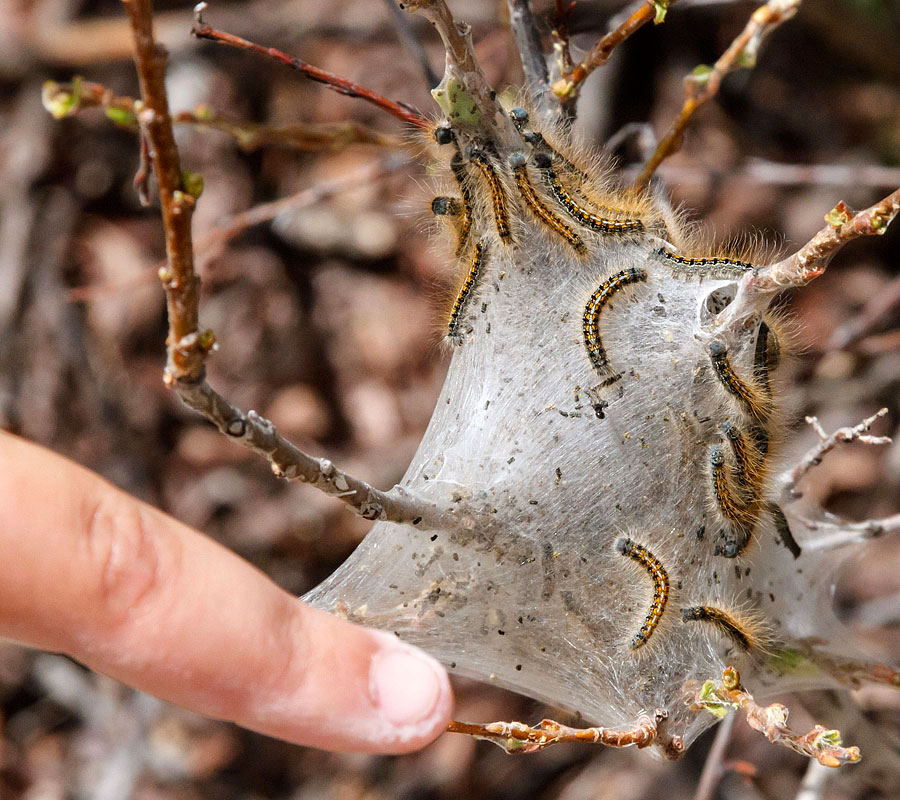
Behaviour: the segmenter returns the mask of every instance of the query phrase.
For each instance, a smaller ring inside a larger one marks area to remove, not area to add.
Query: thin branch
[[[606,64],[615,49],[643,26],[652,20],[658,23],[664,19],[666,10],[676,0],[648,0],[617,27],[602,37],[578,64],[569,71],[563,73],[560,79],[553,85],[553,91],[563,105],[574,105],[584,82],[593,71]]]
[[[798,520],[810,531],[823,531],[827,533],[817,538],[804,540],[803,548],[809,552],[825,551],[865,542],[889,534],[900,532],[900,513],[890,517],[878,520],[867,520],[859,522],[802,519]]]
[[[845,658],[835,654],[823,652],[808,644],[804,649],[807,658],[847,688],[858,689],[866,685],[877,684],[900,688],[900,671],[886,664],[874,663]]]
[[[535,752],[556,744],[578,742],[617,747],[636,746],[640,749],[656,744],[662,744],[667,757],[674,760],[683,754],[684,746],[680,736],[667,737],[663,730],[667,714],[658,708],[653,717],[641,716],[631,729],[614,729],[601,727],[573,728],[549,719],[542,720],[539,726],[532,727],[520,722],[468,723],[451,720],[447,732],[460,733],[497,744],[509,754],[526,754]]]
[[[440,79],[432,67],[427,52],[413,29],[408,17],[403,13],[394,0],[384,0],[399,38],[421,69],[425,79],[427,87],[430,89],[437,85]]]
[[[866,210],[855,213],[841,201],[825,217],[827,225],[796,253],[777,263],[748,274],[741,282],[746,284],[745,291],[756,293],[771,293],[791,287],[805,285],[822,274],[833,255],[848,242],[861,236],[883,235],[900,210],[900,188]]]
[[[527,88],[531,97],[540,111],[547,115],[558,114],[559,105],[551,100],[549,75],[547,65],[535,19],[531,7],[531,0],[507,0],[511,30],[520,55]]]
[[[794,500],[802,496],[796,488],[801,479],[813,468],[821,463],[824,457],[839,444],[857,441],[871,445],[887,445],[893,441],[889,436],[872,436],[867,433],[877,420],[887,415],[889,409],[883,408],[871,416],[866,418],[856,426],[840,428],[830,435],[826,434],[817,417],[806,416],[806,421],[816,433],[820,441],[805,454],[795,468],[789,472],[783,488],[783,497],[787,500]]]
[[[756,10],[743,30],[711,68],[700,66],[684,79],[685,98],[680,114],[659,144],[653,155],[644,166],[634,184],[638,188],[645,187],[661,163],[681,147],[684,131],[697,110],[716,95],[725,76],[738,68],[754,66],[760,46],[765,37],[781,24],[794,16],[802,0],[771,0]]]
[[[693,800],[713,800],[716,789],[726,771],[724,759],[736,717],[736,713],[730,713],[718,724],[714,740],[704,764]]]
[[[569,20],[576,5],[576,0],[555,0],[555,22],[552,32],[554,44],[554,50],[557,54],[559,74],[564,75],[572,72],[573,65],[571,54],[570,43]]]
[[[857,314],[834,331],[826,346],[827,350],[845,350],[862,338],[883,318],[900,303],[900,277],[896,277],[869,298],[865,305]]]
[[[159,190],[166,241],[167,265],[159,271],[166,295],[169,321],[168,356],[165,372],[165,383],[175,390],[184,403],[204,416],[228,436],[267,458],[278,476],[310,483],[326,493],[339,498],[365,519],[382,519],[431,527],[444,515],[434,504],[420,502],[399,486],[386,493],[338,470],[329,460],[311,457],[280,436],[271,423],[252,411],[244,412],[232,405],[205,381],[205,358],[215,345],[213,333],[198,329],[198,281],[194,269],[190,219],[197,199],[187,191],[174,138],[165,89],[165,51],[154,44],[152,32],[152,0],[123,0],[130,20],[135,42],[135,59],[141,87],[143,106],[137,117],[146,136]]]
[[[697,710],[705,709],[721,719],[732,707],[743,710],[751,728],[764,734],[770,742],[779,744],[816,760],[825,766],[837,768],[847,763],[856,763],[861,759],[859,747],[842,747],[839,731],[826,729],[818,724],[806,734],[799,734],[788,727],[789,710],[779,702],[766,706],[760,706],[741,684],[739,672],[733,667],[727,667],[723,672],[721,681],[707,681],[695,697],[691,707]]]
[[[231,136],[242,150],[251,152],[267,145],[279,145],[305,151],[338,151],[351,144],[370,144],[395,149],[401,149],[405,144],[400,137],[382,133],[360,123],[352,121],[337,123],[303,123],[274,127],[254,122],[233,120],[220,115],[204,104],[191,111],[176,112],[172,115],[174,124],[217,130]],[[85,108],[101,108],[112,122],[121,127],[134,130],[138,128],[137,115],[143,104],[128,96],[117,96],[105,86],[77,78],[70,83],[45,82],[42,93],[43,106],[57,119],[70,116]]]
[[[209,40],[225,45],[261,54],[292,68],[310,80],[320,83],[343,95],[362,99],[389,113],[399,119],[422,129],[430,127],[429,121],[418,112],[404,104],[390,100],[371,90],[286,54],[279,50],[262,46],[232,34],[214,29],[203,21],[202,14],[206,7],[206,2],[200,2],[195,7],[195,23],[191,32],[196,38]]]
[[[246,210],[227,217],[201,237],[195,244],[197,271],[202,275],[209,263],[218,257],[232,240],[251,227],[269,222],[281,213],[310,207],[340,192],[357,189],[392,173],[408,162],[405,158],[392,157],[379,163],[367,165],[347,176],[329,181],[323,181],[294,193],[270,202],[258,204]],[[160,269],[166,266],[165,260],[153,267],[123,280],[75,287],[67,291],[67,301],[72,302],[89,302],[102,296],[122,291],[155,279]]]
[[[179,380],[202,380],[205,356],[213,345],[212,336],[198,333],[198,281],[194,270],[191,231],[191,221],[196,199],[185,191],[179,155],[174,137],[165,87],[166,53],[153,40],[151,0],[123,0],[131,25],[135,46],[135,57],[143,102],[138,118],[148,142],[159,192],[166,243],[167,266],[160,275],[166,295],[170,329],[168,342],[169,354],[165,378],[169,385]],[[181,342],[190,340],[190,346],[181,346]]]
[[[794,800],[822,800],[828,777],[832,774],[828,769],[816,761],[810,761],[801,783],[799,790]]]

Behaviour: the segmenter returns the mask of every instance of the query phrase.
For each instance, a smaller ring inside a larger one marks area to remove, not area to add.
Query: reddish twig
[[[180,380],[194,381],[201,380],[204,372],[204,358],[213,344],[210,334],[198,332],[198,283],[194,270],[191,231],[191,221],[196,198],[186,192],[183,185],[180,158],[175,141],[165,88],[166,53],[153,40],[151,0],[123,0],[131,25],[135,46],[135,57],[143,102],[138,118],[147,141],[159,192],[166,243],[167,266],[159,273],[166,295],[170,328],[168,341],[169,355],[166,371],[166,382],[171,385]]]
[[[640,717],[634,727],[626,729],[614,729],[601,727],[573,728],[549,719],[542,720],[539,726],[532,727],[520,722],[469,723],[454,721],[449,722],[447,731],[469,735],[498,745],[508,753],[515,754],[533,753],[553,745],[566,742],[578,742],[603,745],[611,747],[633,747],[644,748],[654,744],[662,744],[668,758],[677,759],[682,755],[685,746],[679,737],[666,737],[662,730],[667,714],[658,708],[653,718],[646,716]]]
[[[783,495],[786,501],[797,499],[802,496],[795,488],[801,479],[813,468],[821,463],[823,458],[840,443],[849,443],[855,441],[872,445],[887,445],[893,441],[889,436],[874,436],[867,434],[874,422],[888,414],[888,408],[882,408],[875,414],[865,419],[856,426],[840,428],[830,435],[826,434],[817,417],[806,417],[806,421],[813,429],[821,441],[808,451],[793,470],[787,473],[788,477],[783,488]]]
[[[825,671],[847,688],[858,689],[870,684],[877,684],[900,688],[900,671],[888,665],[879,663],[871,663],[843,657],[816,649],[813,645],[809,644],[804,649],[804,655],[817,666]]]
[[[562,104],[571,106],[576,102],[583,83],[594,70],[606,64],[614,50],[644,25],[652,20],[660,23],[665,15],[666,9],[676,0],[648,0],[617,27],[602,37],[582,60],[568,71],[562,73],[561,78],[553,85],[553,91]]]
[[[728,73],[736,69],[755,65],[759,48],[764,38],[780,24],[794,16],[802,0],[771,0],[756,10],[743,30],[711,68],[698,67],[684,79],[685,98],[680,114],[659,143],[654,153],[642,169],[633,186],[639,188],[646,187],[656,170],[663,161],[681,147],[684,131],[697,110],[717,94],[723,79]]]
[[[806,734],[797,733],[788,727],[789,710],[779,702],[766,706],[760,706],[741,684],[739,672],[734,667],[727,667],[723,673],[721,681],[707,681],[695,697],[691,707],[698,710],[704,709],[721,718],[732,708],[741,709],[745,714],[750,727],[764,734],[770,742],[780,744],[809,757],[828,767],[839,767],[844,764],[857,762],[861,759],[859,747],[842,747],[839,731],[826,729],[818,724]]]
[[[339,93],[351,97],[359,98],[374,105],[395,117],[420,129],[427,129],[431,124],[427,118],[407,105],[390,100],[372,90],[314,66],[274,48],[262,46],[232,34],[214,29],[203,21],[202,15],[207,3],[199,3],[195,8],[195,22],[191,34],[200,39],[206,39],[225,45],[257,53],[273,59],[297,71],[308,79],[318,82]]]
[[[196,197],[186,190],[199,183],[195,177],[186,182],[182,174],[165,91],[165,51],[154,43],[152,29],[152,0],[123,0],[129,16],[135,42],[135,59],[141,87],[143,106],[138,115],[138,120],[149,141],[149,152],[157,179],[166,238],[167,265],[159,272],[166,293],[169,327],[165,381],[186,405],[203,415],[228,436],[265,457],[278,476],[308,483],[341,500],[366,519],[384,519],[429,528],[439,524],[444,514],[434,504],[418,500],[399,486],[385,493],[337,469],[330,461],[309,456],[282,437],[271,423],[252,411],[244,412],[234,406],[212,388],[205,379],[205,358],[215,345],[212,331],[200,331],[198,327],[198,281],[194,270],[191,219]]]

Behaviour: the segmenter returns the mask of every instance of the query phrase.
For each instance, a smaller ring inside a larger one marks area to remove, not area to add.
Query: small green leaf
[[[839,228],[844,224],[849,221],[850,217],[842,203],[840,204],[825,215],[824,220],[830,225],[835,228]]]
[[[199,198],[203,191],[204,183],[202,175],[198,173],[182,170],[182,185],[186,193],[190,195],[195,199]]]
[[[78,110],[82,94],[82,77],[76,76],[72,79],[70,91],[66,89],[61,85],[52,81],[45,82],[42,91],[42,102],[46,110],[56,119],[61,119],[71,115]]]
[[[665,20],[670,0],[652,0],[652,4],[655,10],[654,24],[661,24]]]
[[[481,113],[473,96],[467,91],[462,83],[452,78],[445,77],[441,84],[432,91],[433,98],[452,121],[477,127],[481,124]]]
[[[711,66],[704,64],[699,64],[691,72],[691,77],[694,83],[699,87],[705,86],[714,70]]]
[[[133,128],[137,123],[137,117],[131,109],[115,107],[110,107],[105,110],[106,116],[114,123],[123,127]]]

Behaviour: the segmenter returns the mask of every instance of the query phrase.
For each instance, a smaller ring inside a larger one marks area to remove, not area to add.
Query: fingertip
[[[388,753],[405,753],[423,747],[444,731],[449,720],[453,702],[452,690],[446,671],[434,658],[388,634],[375,633],[386,644],[372,656],[369,675],[369,691],[373,706],[392,733],[382,742]]]

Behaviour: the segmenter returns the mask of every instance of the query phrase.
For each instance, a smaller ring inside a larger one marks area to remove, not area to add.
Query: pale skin
[[[447,727],[453,698],[445,671],[432,659],[388,634],[370,631],[304,605],[242,559],[213,540],[119,490],[91,472],[33,444],[0,431],[0,542],[4,565],[0,581],[0,636],[37,648],[64,653],[99,672],[191,710],[299,744],[334,750],[400,754],[423,747]]]

